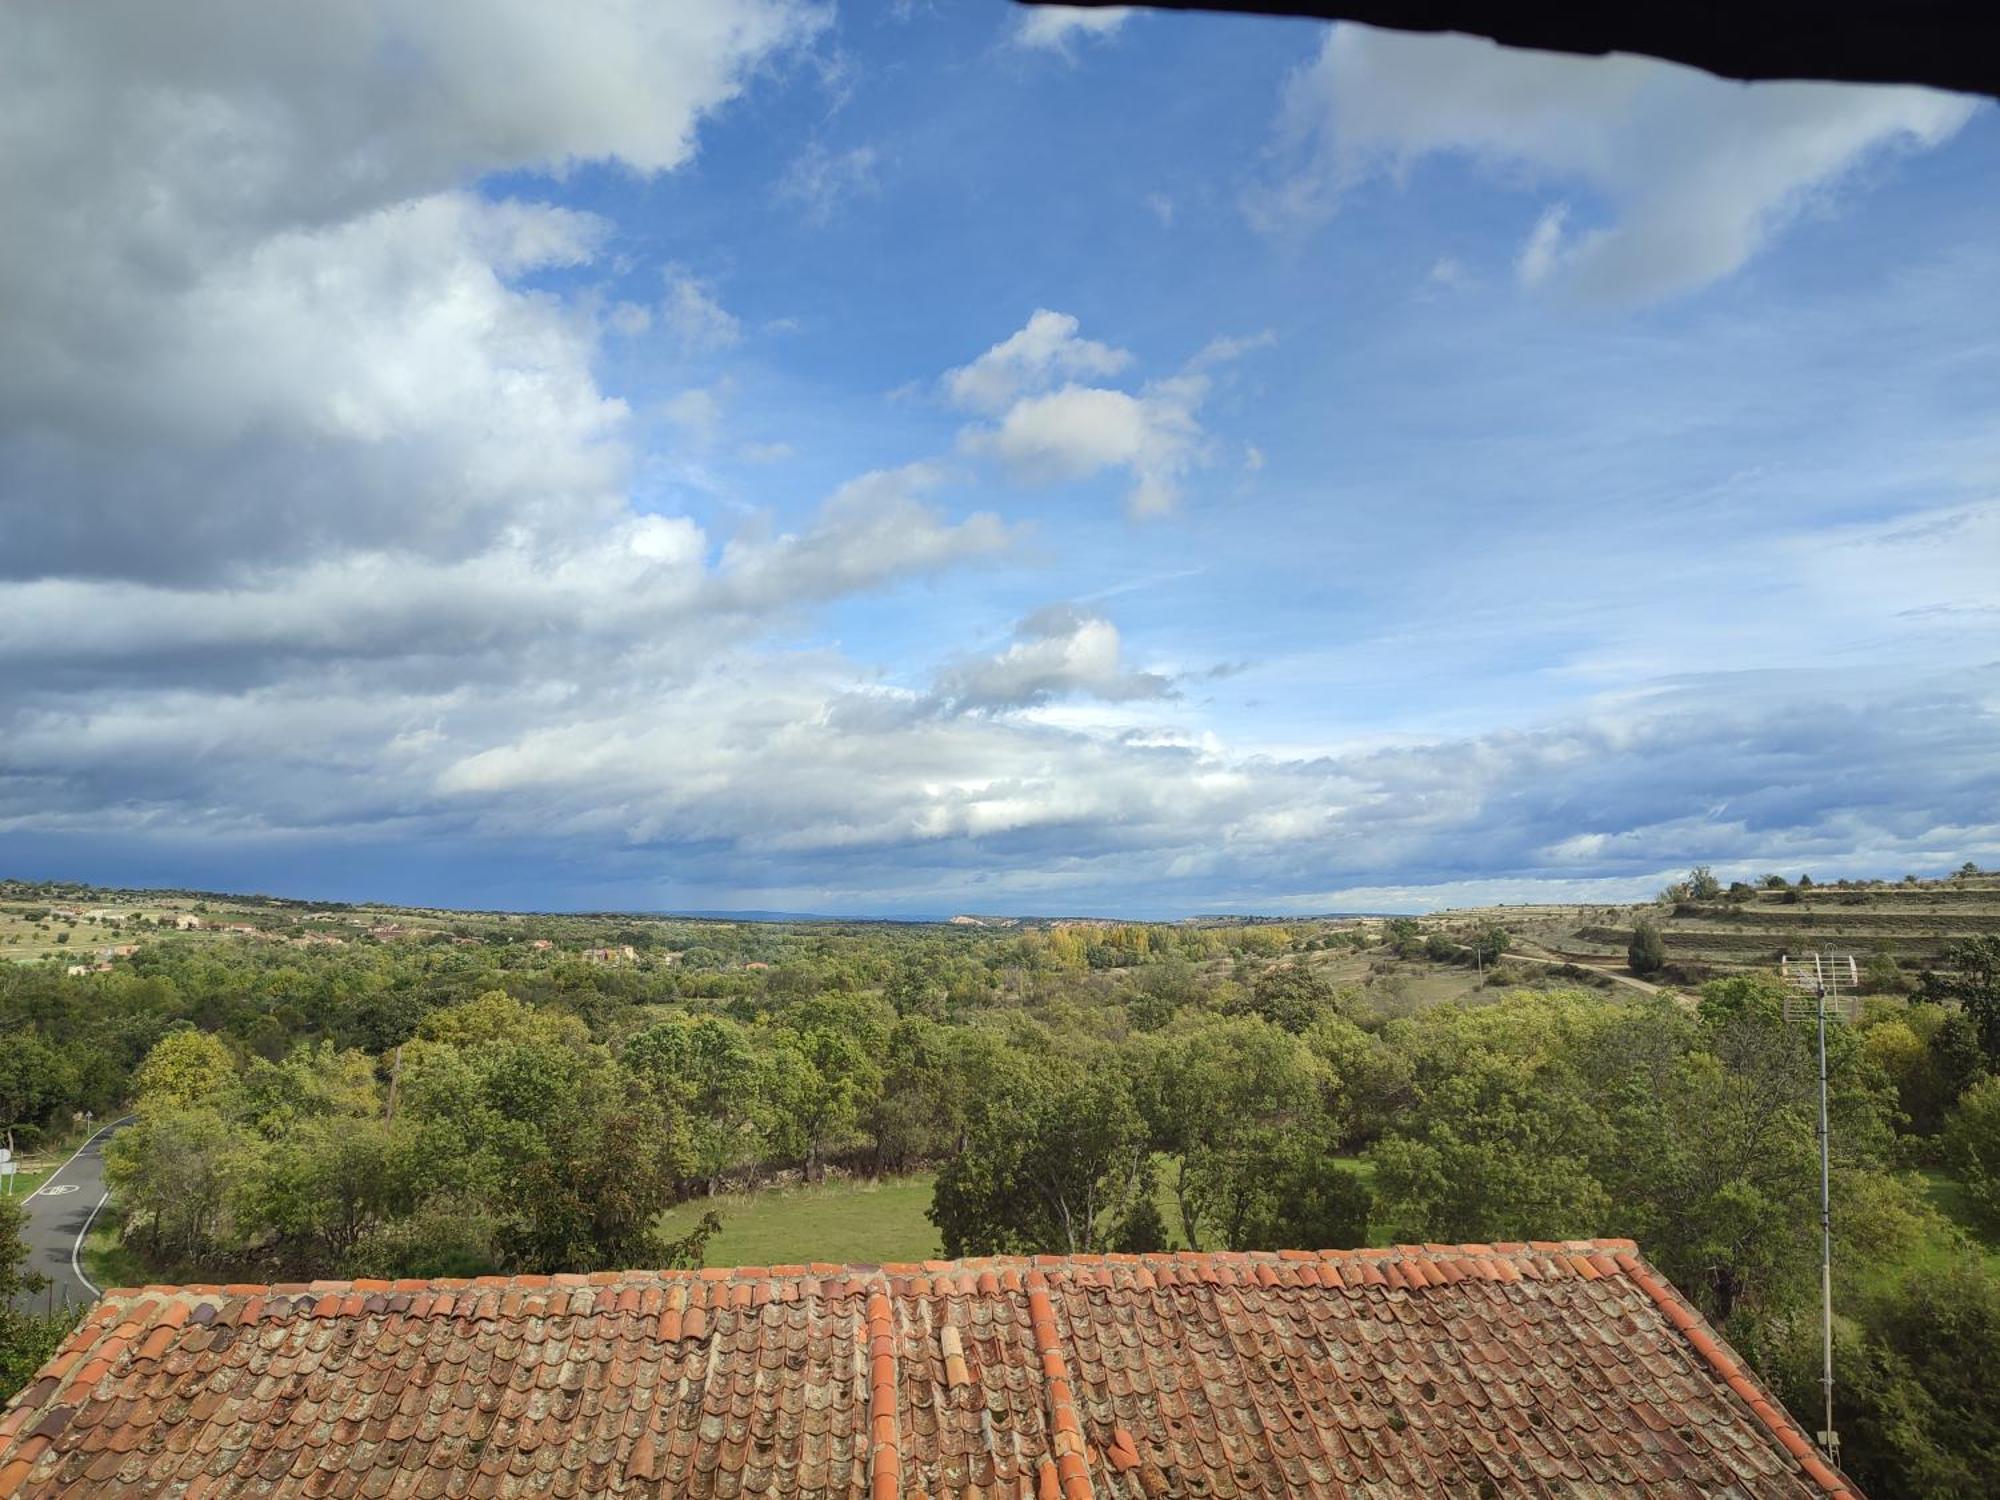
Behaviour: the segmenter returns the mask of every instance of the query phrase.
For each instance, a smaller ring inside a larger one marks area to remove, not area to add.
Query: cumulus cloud
[[[1080,322],[1075,316],[1037,308],[1023,328],[998,343],[970,363],[947,372],[941,383],[950,400],[956,405],[982,413],[999,413],[1025,392],[1041,388],[1058,379],[1116,375],[1133,361],[1130,352],[1079,336]]]
[[[490,545],[509,528],[604,524],[620,511],[627,470],[623,405],[600,392],[591,371],[597,329],[576,309],[519,284],[527,273],[579,264],[599,255],[607,226],[588,216],[529,202],[492,204],[463,191],[481,173],[614,158],[641,172],[667,171],[688,159],[700,120],[735,95],[762,60],[812,34],[817,14],[788,0],[604,6],[564,17],[530,4],[393,6],[346,0],[291,17],[217,2],[195,17],[135,2],[81,9],[8,6],[0,22],[0,193],[14,222],[35,226],[0,255],[0,570],[15,576],[213,577],[350,543],[456,558]]]
[[[1177,375],[1146,383],[1135,392],[1083,383],[1071,377],[1116,375],[1132,362],[1129,352],[1080,336],[1077,318],[1042,308],[1019,330],[970,363],[947,372],[941,386],[953,404],[998,417],[996,422],[966,428],[959,438],[964,451],[996,459],[1022,483],[1047,484],[1084,479],[1108,469],[1123,469],[1131,478],[1126,507],[1134,517],[1158,516],[1176,508],[1185,476],[1207,457],[1207,438],[1197,414],[1212,385],[1204,370],[1271,342],[1269,335],[1213,341]]]
[[[1059,697],[1078,695],[1113,702],[1165,698],[1174,692],[1170,679],[1159,673],[1132,670],[1123,664],[1121,640],[1116,626],[1104,616],[1066,604],[1047,606],[1017,623],[1012,644],[995,654],[963,661],[941,675],[936,692],[942,701],[960,709],[999,710],[1033,707]]]
[[[1073,42],[1081,38],[1108,38],[1121,28],[1131,15],[1131,7],[1115,6],[1088,7],[1084,6],[1034,5],[1025,8],[1014,24],[1013,38],[1020,46],[1066,53]]]
[[[1588,216],[1572,207],[1572,223],[1553,205],[1538,221],[1520,257],[1524,281],[1556,278],[1588,295],[1645,300],[1697,288],[1737,270],[1808,207],[1823,200],[1878,152],[1933,148],[1957,132],[1976,108],[1973,100],[1916,88],[1799,83],[1738,84],[1670,64],[1623,55],[1595,59],[1511,49],[1466,36],[1413,34],[1344,24],[1331,28],[1316,58],[1293,76],[1285,91],[1279,126],[1280,177],[1252,197],[1253,217],[1270,227],[1321,221],[1360,181],[1435,153],[1457,153],[1489,165],[1525,187],[1587,188],[1596,198]]]
[[[456,0],[411,9],[340,0],[283,16],[252,6],[13,6],[0,11],[0,193],[19,234],[0,254],[0,841],[23,873],[49,852],[94,847],[178,881],[216,850],[263,852],[273,885],[327,890],[329,852],[354,850],[340,895],[383,896],[412,864],[451,850],[465,865],[437,894],[561,905],[579,889],[548,872],[583,870],[607,903],[640,905],[668,870],[688,889],[773,892],[769,905],[935,910],[949,892],[1014,907],[1261,904],[1378,880],[1635,880],[1685,861],[1918,863],[1997,855],[1994,677],[1812,690],[1796,702],[1699,683],[1524,730],[1319,753],[1248,748],[1200,724],[1142,634],[1077,605],[1031,614],[999,648],[957,657],[913,687],[829,643],[851,599],[955,578],[1018,549],[1021,533],[994,514],[957,512],[942,464],[883,465],[824,497],[748,496],[737,532],[681,514],[638,467],[633,415],[594,375],[600,337],[652,338],[706,360],[741,340],[741,324],[697,270],[674,265],[656,293],[607,302],[572,289],[624,261],[613,224],[533,200],[534,174],[605,159],[648,173],[686,162],[700,126],[773,54],[810,36],[821,12],[779,3],[602,4],[583,12]],[[968,452],[1038,482],[1112,475],[1141,510],[1167,507],[1208,457],[1202,412],[1223,365],[1264,340],[1221,340],[1177,370],[1143,379],[1133,356],[1049,309],[942,381]],[[1990,509],[1827,534],[1794,562],[1845,595],[1980,608],[1995,546]],[[648,390],[643,411],[750,460],[786,456],[716,433],[721,370]],[[1581,275],[1593,226],[1581,205],[1549,244],[1549,278]],[[476,184],[498,172],[517,198],[496,202]]]
[[[1195,414],[1207,390],[1206,381],[1194,375],[1148,385],[1139,394],[1072,385],[1017,401],[994,428],[973,430],[965,440],[968,450],[996,457],[1021,479],[1034,484],[1081,479],[1113,466],[1128,469],[1133,481],[1126,503],[1133,517],[1157,516],[1171,511],[1179,501],[1181,480],[1199,456],[1202,430]]]

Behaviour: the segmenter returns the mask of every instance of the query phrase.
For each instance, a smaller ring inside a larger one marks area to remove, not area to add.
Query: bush
[[[1925,1500],[1962,1500],[2000,1496],[2000,1468],[1991,1461],[2000,1448],[2000,1412],[1993,1399],[2000,1368],[2000,1280],[1972,1257],[1944,1270],[1913,1274],[1863,1308],[1860,1330],[1843,1329],[1836,1350],[1835,1418],[1843,1436],[1843,1467],[1871,1494]],[[1817,1411],[1817,1403],[1800,1394],[1794,1410]]]
[[[1635,924],[1628,948],[1628,966],[1633,974],[1642,976],[1660,973],[1666,965],[1666,951],[1663,937],[1657,926],[1650,921],[1642,918]]]
[[[1943,1135],[1944,1161],[1964,1187],[1970,1208],[1987,1231],[2000,1233],[2000,1078],[1986,1077],[1969,1087],[1946,1123]]]

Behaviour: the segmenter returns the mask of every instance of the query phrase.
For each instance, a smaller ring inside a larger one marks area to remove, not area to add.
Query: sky
[[[1317,912],[1646,897],[1676,871],[1890,876],[2000,860],[2000,124],[1993,104],[1911,88],[1735,83],[1642,58],[1580,59],[1299,20],[956,4],[687,0],[48,4],[0,2],[0,875],[521,909],[773,909],[847,914]]]

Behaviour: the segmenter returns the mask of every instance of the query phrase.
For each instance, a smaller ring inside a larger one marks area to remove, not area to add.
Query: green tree
[[[1628,950],[1628,966],[1633,974],[1643,976],[1659,973],[1666,965],[1666,951],[1664,939],[1658,927],[1648,919],[1642,918],[1635,922]]]
[[[59,1108],[76,1095],[78,1078],[68,1058],[32,1031],[15,1034],[4,1049],[0,1049],[0,1126],[42,1125]],[[0,1241],[0,1254],[4,1254],[5,1244]]]
[[[1968,1201],[1987,1232],[2000,1235],[2000,1078],[1988,1076],[1967,1089],[1945,1126],[1942,1141],[1945,1162],[1964,1188]]]
[[[1231,1002],[1224,1010],[1236,1015],[1254,1015],[1295,1034],[1304,1031],[1322,1016],[1337,1011],[1337,992],[1315,971],[1302,962],[1287,962],[1270,967],[1256,977],[1249,993]]]
[[[1941,970],[1926,973],[1922,979],[1926,999],[1957,1003],[1974,1026],[1990,1067],[2000,1067],[2000,936],[1984,935],[1954,941],[1944,948]]]
[[[1835,1420],[1842,1437],[1842,1466],[1869,1494],[1922,1500],[1989,1500],[2000,1495],[2000,1469],[1992,1462],[2000,1443],[2000,1305],[2000,1278],[1974,1254],[1963,1255],[1898,1279],[1885,1290],[1870,1293],[1840,1325],[1836,1351]],[[1799,1319],[1790,1326],[1789,1346],[1773,1349],[1772,1374],[1794,1411],[1817,1410],[1818,1328],[1816,1319]]]
[[[1510,949],[1512,938],[1508,930],[1498,923],[1489,921],[1481,924],[1473,933],[1470,945],[1477,960],[1488,966],[1497,962]]]
[[[623,1057],[624,1065],[661,1098],[670,1102],[687,1124],[692,1169],[713,1197],[726,1174],[756,1157],[765,1073],[742,1025],[716,1016],[690,1022],[671,1021],[649,1029],[628,1042]]]
[[[1304,1132],[1290,1137],[1268,1138],[1256,1177],[1263,1190],[1254,1197],[1232,1249],[1301,1249],[1356,1248],[1369,1243],[1373,1195],[1355,1167],[1334,1158],[1325,1139]]]
[[[144,1238],[153,1254],[193,1264],[218,1243],[228,1202],[244,1164],[243,1145],[214,1107],[160,1103],[157,1095],[142,1098],[137,1120],[111,1138],[104,1148],[107,1181],[125,1206],[129,1221],[144,1227]]]
[[[154,1045],[134,1077],[137,1098],[141,1107],[188,1108],[209,1105],[233,1086],[236,1076],[235,1062],[226,1046],[214,1036],[191,1028],[171,1030]]]
[[[1974,1023],[1960,1011],[1951,1010],[1945,1012],[1928,1039],[1927,1046],[1938,1085],[1940,1099],[1945,1108],[1956,1102],[1976,1082],[1988,1073],[1987,1055],[1981,1047]]]
[[[1903,972],[1893,954],[1885,950],[1879,950],[1871,954],[1861,971],[1863,993],[1877,995],[1907,995],[1913,987],[1912,982]]]
[[[1152,1149],[1170,1158],[1169,1179],[1186,1243],[1193,1248],[1242,1248],[1265,1187],[1260,1177],[1279,1141],[1308,1130],[1321,1137],[1319,1067],[1313,1053],[1293,1035],[1259,1016],[1220,1020],[1150,1039],[1133,1066],[1137,1101],[1148,1128]]]
[[[881,1071],[862,1038],[837,1024],[819,1024],[782,1034],[765,1066],[766,1133],[783,1155],[802,1161],[806,1181],[821,1181],[827,1154],[847,1143],[856,1132],[863,1114],[880,1095]]]
[[[929,1216],[942,1233],[947,1255],[1002,1253],[1080,1253],[1104,1250],[1150,1181],[1146,1131],[1121,1073],[1103,1060],[1050,1052],[1032,1057],[1015,1050],[997,1073],[987,1078],[970,1112],[965,1148],[940,1171]]]
[[[1410,1061],[1406,1095],[1384,1134],[1372,1148],[1378,1226],[1397,1239],[1465,1241],[1584,1235],[1607,1217],[1610,1198],[1590,1168],[1598,1122],[1569,1058],[1577,1038],[1611,1019],[1610,1007],[1578,996],[1513,994],[1491,1006],[1469,1009],[1439,1008],[1391,1025],[1384,1039]]]
[[[17,1200],[0,1199],[0,1401],[11,1399],[54,1353],[76,1324],[81,1309],[65,1308],[36,1313],[17,1307],[15,1303],[45,1289],[46,1279],[25,1269],[28,1249],[20,1234],[27,1215]]]

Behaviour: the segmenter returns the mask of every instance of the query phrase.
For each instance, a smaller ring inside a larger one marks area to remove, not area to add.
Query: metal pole
[[[1823,1390],[1824,1394],[1824,1427],[1819,1439],[1829,1456],[1838,1462],[1838,1441],[1834,1426],[1833,1393],[1834,1386],[1833,1353],[1828,1083],[1826,1036],[1827,985],[1822,972],[1818,985],[1819,1140],[1821,1173]]]

